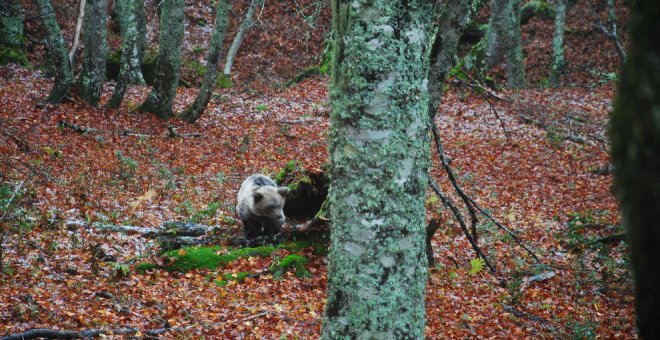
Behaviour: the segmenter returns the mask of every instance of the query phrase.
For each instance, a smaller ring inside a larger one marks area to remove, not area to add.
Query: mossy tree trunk
[[[221,50],[225,36],[226,31],[228,24],[228,5],[224,0],[219,0],[217,7],[215,22],[208,53],[205,74],[198,94],[194,102],[180,115],[181,119],[190,122],[194,122],[199,118],[206,108],[209,101],[217,80],[219,71],[219,63],[221,55]]]
[[[551,85],[557,87],[561,85],[561,77],[564,72],[565,65],[564,54],[564,34],[565,28],[566,6],[566,0],[557,0],[557,3],[555,15],[555,23],[553,39],[553,60],[551,73],[549,79]]]
[[[660,272],[658,270],[658,261],[660,257],[660,193],[660,36],[656,33],[660,32],[660,3],[654,0],[639,0],[632,4],[630,46],[622,75],[614,111],[611,121],[612,155],[615,171],[615,183],[629,240],[633,272],[635,280],[637,325],[641,339],[656,339],[660,334]]]
[[[85,101],[93,106],[97,106],[101,96],[105,79],[107,48],[106,38],[107,26],[107,4],[105,0],[87,0],[85,6],[84,31],[83,38],[84,46],[82,58],[83,59],[82,70],[76,82],[76,94]]]
[[[404,7],[400,1],[333,0],[334,55],[330,88],[332,108],[329,136],[330,178],[329,206],[331,222],[331,250],[329,256],[328,297],[324,315],[322,339],[351,338],[379,339],[402,338],[423,338],[425,325],[425,285],[427,273],[427,262],[425,252],[425,199],[430,162],[427,76],[429,67],[429,44],[435,31],[432,26],[435,8],[430,1],[408,1]]]
[[[147,23],[145,9],[144,4],[144,0],[135,0],[135,14],[137,29],[137,43],[138,55],[140,62],[142,62],[148,48],[147,37]]]
[[[166,119],[171,118],[173,114],[172,105],[174,101],[179,80],[181,59],[181,49],[184,33],[184,10],[185,0],[163,0],[160,21],[159,50],[157,60],[156,75],[153,88],[146,100],[138,109],[139,111],[155,113],[159,118]]]
[[[122,46],[120,62],[120,70],[117,84],[107,105],[108,108],[118,108],[121,104],[128,84],[135,83],[144,84],[144,80],[140,68],[140,62],[137,41],[138,30],[137,30],[135,4],[140,1],[130,0],[116,0],[116,3],[122,38]]]
[[[233,63],[233,61],[244,38],[246,33],[253,24],[253,19],[252,19],[257,8],[263,6],[266,0],[252,0],[250,5],[240,26],[238,31],[235,36],[226,57],[223,73],[226,77],[229,77]]]
[[[68,53],[65,43],[50,0],[36,0],[43,26],[46,31],[47,46],[50,51],[49,55],[53,58],[52,62],[57,72],[54,84],[48,96],[40,105],[47,103],[56,104],[61,102],[69,92],[73,84],[74,77],[69,60]]]
[[[489,25],[487,46],[486,49],[486,65],[487,71],[501,61],[503,57],[506,57],[507,67],[507,85],[514,88],[523,88],[525,85],[524,61],[522,49],[522,37],[520,23],[520,0],[491,0],[491,15]]]
[[[24,46],[25,37],[24,32],[24,18],[21,2],[17,0],[0,1],[0,66],[9,63],[15,63],[25,67],[29,64]]]

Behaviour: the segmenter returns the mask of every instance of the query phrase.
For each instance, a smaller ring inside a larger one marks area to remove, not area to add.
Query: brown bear
[[[285,187],[278,187],[276,183],[268,177],[260,174],[254,174],[247,178],[242,184],[238,193],[236,210],[238,217],[242,220],[244,237],[249,240],[259,236],[273,236],[277,234],[281,231],[281,227],[285,220],[283,209],[286,196],[289,192],[289,188]]]

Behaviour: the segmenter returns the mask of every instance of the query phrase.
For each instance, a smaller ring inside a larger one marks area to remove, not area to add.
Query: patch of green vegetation
[[[21,66],[26,67],[30,66],[25,50],[17,48],[13,48],[8,46],[0,45],[0,65],[5,65],[11,63],[17,64]]]
[[[195,76],[195,77],[199,78],[203,77],[206,71],[206,67],[200,62],[196,60],[191,60],[193,61],[189,61],[187,67],[193,71]]]
[[[138,162],[134,159],[130,157],[126,156],[125,157],[121,151],[115,151],[115,155],[119,161],[117,172],[119,179],[127,180],[133,177],[137,171],[138,166]]]
[[[281,279],[284,273],[290,270],[295,270],[294,274],[299,278],[305,278],[310,276],[309,271],[304,267],[309,261],[308,259],[300,255],[296,254],[290,254],[280,260],[275,260],[269,268],[275,279]]]
[[[260,105],[256,105],[255,108],[258,111],[262,112],[268,110],[268,106],[263,104],[258,104]]]
[[[276,246],[281,249],[285,249],[294,252],[298,252],[304,249],[312,248],[315,255],[327,255],[328,251],[328,245],[318,241],[304,240],[296,240],[291,242],[283,243]]]
[[[215,281],[216,285],[221,286],[226,286],[230,281],[234,281],[240,283],[244,282],[245,278],[254,275],[253,273],[247,272],[239,272],[237,273],[226,273],[222,275],[222,279],[217,280]]]
[[[213,202],[208,204],[206,208],[194,212],[190,215],[189,222],[199,223],[210,220],[216,216],[218,208],[220,207],[220,202]]]
[[[276,174],[274,178],[275,182],[279,185],[281,185],[287,174],[288,174],[294,171],[296,167],[297,161],[295,160],[289,160],[285,165],[285,167]]]
[[[590,320],[582,321],[569,319],[566,323],[566,338],[575,339],[587,340],[588,339],[596,339],[596,330],[598,325],[597,322]]]
[[[146,262],[141,262],[143,263],[140,263],[135,266],[135,270],[139,273],[143,274],[150,270],[156,269],[159,267],[155,264]]]
[[[539,0],[532,0],[527,3],[521,7],[521,16],[527,17],[538,16],[543,19],[553,19],[555,16],[555,7],[550,3],[545,1]]]
[[[480,258],[476,258],[470,261],[470,267],[471,267],[468,272],[469,275],[475,275],[482,271],[486,262],[482,259]]]
[[[222,248],[218,246],[211,247],[192,247],[169,251],[164,254],[174,259],[173,263],[165,268],[167,271],[179,271],[183,272],[195,269],[214,269],[218,267],[223,267],[229,263],[241,258],[256,256],[267,257],[271,255],[278,248],[271,246],[251,247],[241,248],[230,250],[227,253],[219,255],[218,253]]]
[[[216,82],[216,87],[223,89],[231,88],[233,87],[233,83],[230,77],[224,74],[220,74],[217,79]]]

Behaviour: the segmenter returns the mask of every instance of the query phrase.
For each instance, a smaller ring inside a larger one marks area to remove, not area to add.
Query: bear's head
[[[253,192],[253,203],[251,207],[252,213],[258,216],[266,217],[280,225],[284,223],[285,219],[283,209],[286,197],[289,192],[289,188],[287,187],[261,186],[263,187],[257,187]]]

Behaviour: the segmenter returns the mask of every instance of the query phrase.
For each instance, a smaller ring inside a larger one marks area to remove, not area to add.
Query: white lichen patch
[[[363,146],[370,142],[378,141],[379,142],[390,137],[392,133],[392,130],[360,129],[349,127],[347,133],[348,137],[353,141],[359,146]]]
[[[381,264],[384,268],[388,268],[392,267],[395,263],[395,259],[391,256],[381,256],[379,259],[379,260]]]
[[[404,33],[409,42],[415,44],[420,44],[424,41],[425,37],[425,32],[421,29],[418,27],[414,27]]]
[[[366,250],[366,249],[363,245],[353,242],[346,242],[343,247],[346,252],[355,257],[358,257],[362,255]]]
[[[413,163],[413,159],[411,158],[407,158],[402,161],[400,165],[400,170],[396,180],[395,181],[398,185],[402,185],[407,181],[410,176],[412,172]]]
[[[378,49],[384,45],[384,43],[383,42],[379,40],[374,38],[375,39],[372,39],[367,42],[367,46],[370,50],[374,51]]]

